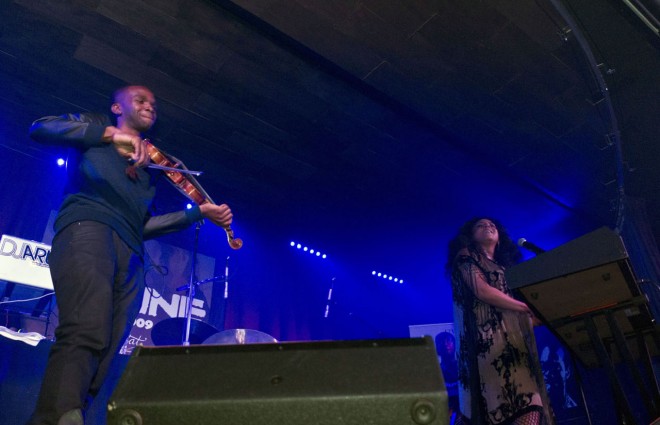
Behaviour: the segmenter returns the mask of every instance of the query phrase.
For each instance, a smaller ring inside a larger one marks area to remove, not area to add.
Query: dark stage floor
[[[53,343],[45,339],[35,347],[25,343],[0,336],[0,425],[23,425],[28,418],[35,404],[50,347]],[[576,405],[571,409],[567,409],[556,399],[551,398],[556,415],[558,425],[580,425],[585,424],[618,425],[617,414],[608,379],[604,371],[597,369],[580,369],[579,374],[581,388],[572,394],[572,399]],[[105,425],[106,406],[112,391],[119,380],[130,356],[118,356],[112,369],[108,382],[88,413],[86,422],[90,425]],[[639,420],[639,424],[645,425],[651,423],[629,373],[621,364],[618,370],[627,398]],[[656,375],[660,364],[660,360],[656,356],[654,364]],[[577,376],[573,376],[570,381],[574,383]],[[586,400],[587,409],[584,409],[584,400]]]
[[[49,351],[52,342],[44,339],[35,347],[22,342],[0,337],[0,425],[22,425],[27,421],[36,402]],[[108,384],[104,387],[87,414],[87,421],[89,425],[100,425],[105,424],[105,408],[113,387],[117,383],[130,356],[118,356],[110,373]]]

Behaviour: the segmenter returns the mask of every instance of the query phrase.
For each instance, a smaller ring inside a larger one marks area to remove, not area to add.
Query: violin
[[[169,168],[163,172],[175,186],[180,191],[186,196],[198,205],[209,203],[215,204],[198,183],[195,178],[189,174],[173,170],[182,164],[172,162],[168,157],[154,146],[149,140],[145,139],[148,154],[152,162],[160,166]],[[231,248],[236,250],[241,248],[243,244],[242,239],[234,237],[234,233],[230,226],[223,227],[227,235],[228,244]]]

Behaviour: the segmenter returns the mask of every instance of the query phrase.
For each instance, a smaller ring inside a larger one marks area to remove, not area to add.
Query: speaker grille
[[[108,405],[108,423],[117,425],[211,424],[339,424],[448,424],[447,397],[432,339],[425,338],[380,340],[240,345],[209,345],[182,347],[141,347],[135,351]]]

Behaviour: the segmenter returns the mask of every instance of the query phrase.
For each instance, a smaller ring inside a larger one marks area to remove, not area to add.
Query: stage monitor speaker
[[[222,424],[227,425],[334,425],[343,424],[366,425],[445,425],[449,423],[447,396],[433,341],[430,337],[403,339],[259,344],[245,345],[199,345],[183,347],[137,347],[108,403],[108,425]]]

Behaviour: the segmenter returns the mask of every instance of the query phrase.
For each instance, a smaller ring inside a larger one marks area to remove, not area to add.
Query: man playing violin
[[[55,332],[56,340],[52,347],[36,408],[28,424],[84,424],[84,412],[106,378],[111,361],[127,336],[139,306],[134,301],[144,288],[143,259],[143,240],[186,228],[204,218],[223,228],[229,228],[233,214],[228,206],[209,203],[189,209],[158,216],[150,216],[148,211],[156,191],[151,174],[145,170],[150,160],[143,134],[153,126],[157,117],[156,101],[152,92],[144,86],[128,86],[115,91],[110,109],[116,120],[115,126],[107,115],[87,113],[43,117],[34,122],[30,129],[30,137],[40,143],[69,147],[71,152],[67,161],[68,180],[65,197],[54,224],[55,231],[49,263],[59,311],[59,325]]]

